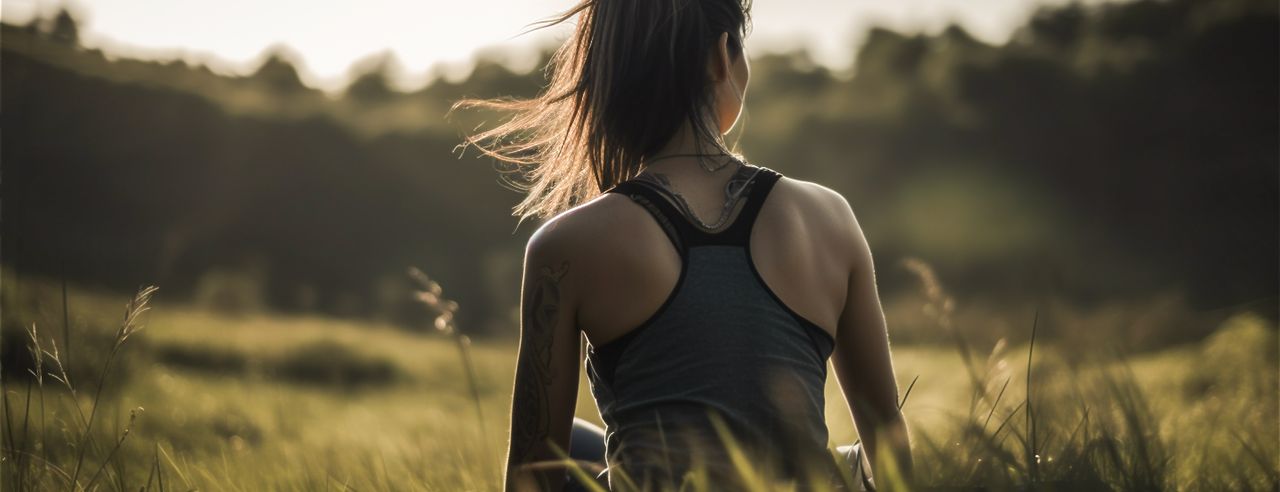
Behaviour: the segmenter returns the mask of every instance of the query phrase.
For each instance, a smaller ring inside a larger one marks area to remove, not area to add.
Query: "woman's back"
[[[593,252],[595,268],[581,276],[593,280],[579,291],[577,325],[588,337],[587,373],[606,428],[611,470],[623,469],[632,479],[664,482],[680,476],[700,452],[702,467],[714,476],[732,477],[736,474],[721,444],[730,437],[752,458],[752,465],[786,477],[828,479],[832,472],[824,416],[827,361],[834,348],[834,328],[841,309],[849,265],[831,223],[832,192],[813,184],[787,179],[767,168],[745,166],[734,175],[731,189],[744,197],[729,205],[725,225],[709,230],[699,226],[669,188],[694,192],[709,186],[675,182],[656,172],[619,184],[600,199],[579,208],[576,222],[595,224],[570,228],[584,232],[599,227],[591,237],[613,237]],[[725,435],[719,434],[707,411],[723,421]],[[616,220],[590,220],[595,215],[609,215]]]
[[[682,272],[681,254],[658,219],[639,202],[623,193],[607,193],[552,220],[546,227],[565,229],[564,236],[581,236],[584,242],[576,249],[581,267],[592,271],[579,280],[583,293],[577,314],[578,325],[592,345],[602,345],[621,337],[651,317],[673,292]],[[848,206],[837,193],[817,184],[779,176],[758,205],[747,244],[756,273],[784,305],[834,338],[845,301],[850,273],[853,265]],[[697,192],[703,192],[709,204],[724,186],[686,181],[672,183],[697,208]],[[741,204],[729,221],[741,219]],[[687,218],[682,220],[685,228],[697,228]],[[704,219],[712,214],[693,212]],[[748,174],[756,167],[748,166],[743,174]],[[728,181],[723,175],[718,183]],[[751,202],[749,195],[743,203]]]

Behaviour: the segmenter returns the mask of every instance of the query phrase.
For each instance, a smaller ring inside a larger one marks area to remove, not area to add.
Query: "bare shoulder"
[[[861,241],[862,233],[850,204],[842,194],[824,185],[814,182],[784,176],[775,186],[775,193],[779,193],[788,208],[793,208],[804,217],[813,217],[813,225],[834,237],[852,241]]]
[[[613,194],[604,194],[558,214],[545,221],[531,236],[526,247],[526,257],[531,260],[543,259],[550,260],[588,260],[599,251],[608,251],[611,247],[626,244],[621,233],[643,219],[645,213],[624,196]]]

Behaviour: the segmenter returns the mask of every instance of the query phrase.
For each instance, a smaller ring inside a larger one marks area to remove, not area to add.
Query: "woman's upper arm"
[[[552,446],[567,454],[579,382],[578,365],[581,347],[579,334],[576,327],[573,288],[576,267],[567,254],[566,241],[553,231],[553,223],[547,223],[534,234],[526,248],[521,292],[520,337],[512,405],[506,483],[507,490],[560,490],[565,471],[562,467],[527,471],[521,467],[534,462],[561,459]]]
[[[845,304],[838,321],[836,345],[833,355],[833,364],[843,392],[861,432],[869,420],[881,421],[895,417],[898,413],[898,390],[890,353],[886,324],[879,298],[870,248],[851,208],[845,199],[837,194],[838,200],[837,207],[841,230],[849,249],[850,262]]]

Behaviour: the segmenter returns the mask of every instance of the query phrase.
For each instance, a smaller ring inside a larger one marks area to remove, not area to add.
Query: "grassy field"
[[[69,489],[72,481],[89,490],[498,490],[513,370],[514,341],[487,341],[469,344],[474,385],[455,340],[441,333],[411,333],[374,323],[303,317],[221,315],[190,307],[161,305],[139,316],[113,359],[108,357],[121,331],[121,320],[87,314],[121,311],[112,299],[73,298],[71,347],[65,345],[56,307],[32,313],[41,347],[42,382],[4,366],[4,480],[6,490]],[[915,380],[903,409],[912,425],[916,462],[925,488],[1180,490],[1276,490],[1280,473],[1275,327],[1247,313],[1231,319],[1203,342],[1126,357],[1067,353],[1047,342],[1029,346],[896,346],[894,353],[902,389]],[[827,413],[832,445],[853,442],[857,436],[833,376],[827,388]],[[600,423],[583,377],[578,403],[578,416]],[[53,358],[54,342],[76,396],[59,379],[59,365]],[[31,340],[8,333],[6,354]],[[97,396],[100,370],[109,363],[103,391]],[[6,355],[6,365],[24,360]]]

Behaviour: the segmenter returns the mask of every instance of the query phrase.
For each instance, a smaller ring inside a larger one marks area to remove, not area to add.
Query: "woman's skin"
[[[551,218],[534,233],[526,246],[522,286],[520,346],[517,363],[505,483],[507,490],[560,490],[564,480],[563,466],[526,466],[534,462],[560,460],[567,451],[578,391],[583,336],[593,345],[605,344],[625,334],[655,312],[671,292],[680,273],[681,259],[661,228],[643,208],[623,195],[605,194]],[[783,302],[837,339],[832,359],[835,373],[872,463],[878,463],[881,449],[890,449],[897,463],[909,476],[911,464],[906,425],[897,406],[898,393],[869,247],[849,203],[839,193],[815,183],[785,177],[775,184],[758,216],[750,241],[758,272]],[[738,167],[732,164],[712,174],[699,167],[694,158],[678,157],[655,162],[641,173],[664,173],[699,217],[708,222],[718,216],[724,203],[724,183]],[[728,54],[728,33],[724,33],[708,66],[715,84],[715,107],[709,110],[722,135],[734,127],[742,108],[750,72],[745,54],[735,59]],[[654,156],[716,152],[712,146],[695,147],[687,126]]]

